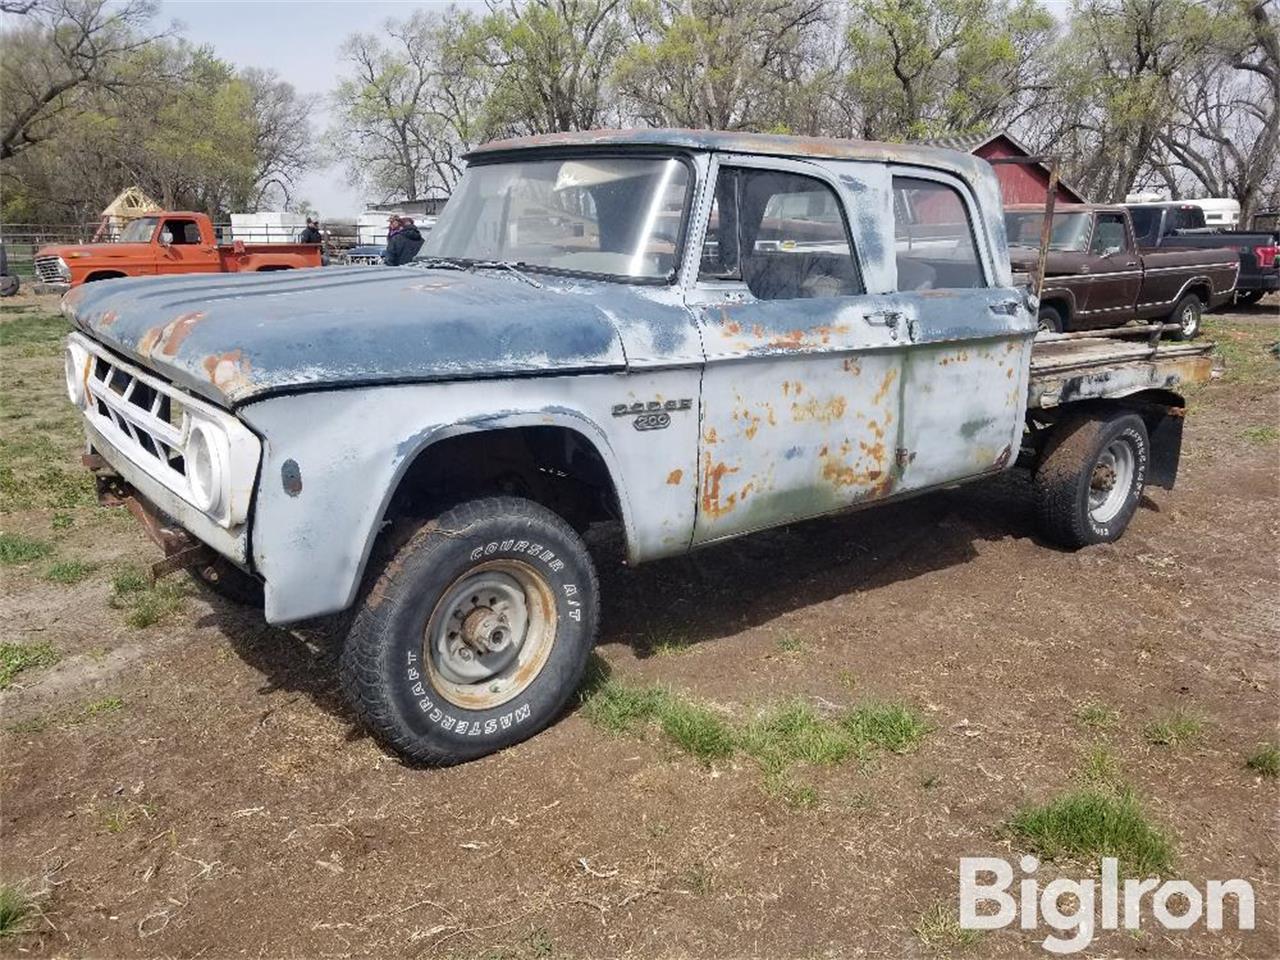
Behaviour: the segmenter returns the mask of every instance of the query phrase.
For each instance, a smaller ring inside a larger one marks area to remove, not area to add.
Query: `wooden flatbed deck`
[[[1187,342],[1158,340],[1158,335],[1173,324],[1157,328],[1122,328],[1089,334],[1040,334],[1034,344],[1030,371],[1028,409],[1048,409],[1075,401],[1124,397],[1147,390],[1166,390],[1176,392],[1188,385],[1207,381],[1211,375],[1213,342],[1201,340]],[[1144,336],[1145,340],[1123,339]]]

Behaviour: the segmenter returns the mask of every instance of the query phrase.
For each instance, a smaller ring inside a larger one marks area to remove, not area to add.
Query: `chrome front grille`
[[[67,283],[66,279],[60,271],[57,258],[51,257],[35,257],[34,262],[34,270],[37,277],[41,282],[50,283]]]
[[[113,437],[136,462],[153,465],[149,471],[168,486],[178,491],[186,491],[185,466],[182,455],[186,413],[178,394],[172,387],[160,381],[141,377],[99,354],[93,356],[86,382],[88,396],[87,409],[90,420],[98,425],[99,429],[108,428]]]

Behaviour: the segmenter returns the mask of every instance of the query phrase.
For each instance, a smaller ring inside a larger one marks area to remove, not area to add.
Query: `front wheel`
[[[580,682],[595,639],[598,620],[598,587],[593,563],[581,539],[560,517],[535,502],[505,496],[463,503],[426,523],[390,561],[360,606],[342,653],[340,672],[346,696],[378,741],[408,760],[444,766],[479,757],[523,741],[555,720]]]
[[[1178,324],[1179,329],[1174,333],[1175,339],[1186,340],[1192,339],[1199,334],[1204,305],[1202,301],[1195,293],[1189,293],[1179,300],[1170,317],[1170,322]]]
[[[1115,541],[1124,533],[1136,510],[1145,487],[1149,461],[1149,439],[1144,421],[1136,414],[1122,413],[1109,416],[1083,418],[1056,425],[1047,449],[1034,476],[1038,518],[1044,535],[1058,544],[1073,549],[1093,544]]]

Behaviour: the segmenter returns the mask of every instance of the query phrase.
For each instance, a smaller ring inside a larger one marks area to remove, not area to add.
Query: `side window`
[[[908,291],[941,288],[973,288],[986,286],[966,205],[958,191],[947,184],[924,179],[895,176],[893,182],[895,225],[895,247],[899,291]]]
[[[170,242],[175,245],[198,245],[201,239],[198,226],[194,221],[186,220],[166,220],[162,231],[170,236]]]
[[[1099,214],[1096,221],[1090,246],[1089,253],[1096,256],[1100,256],[1124,252],[1128,245],[1123,219],[1120,215],[1112,214]]]
[[[703,248],[699,278],[706,280],[741,280],[759,300],[843,297],[864,292],[838,196],[826,183],[811,177],[776,171],[722,167],[720,172]]]

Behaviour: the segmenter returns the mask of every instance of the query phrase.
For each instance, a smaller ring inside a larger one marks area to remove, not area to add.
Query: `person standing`
[[[323,244],[323,238],[319,227],[318,220],[308,217],[306,220],[306,225],[299,237],[299,242],[305,244]]]
[[[411,262],[421,248],[424,241],[412,218],[393,216],[389,221],[390,228],[386,250],[383,259],[388,266],[399,266]]]

